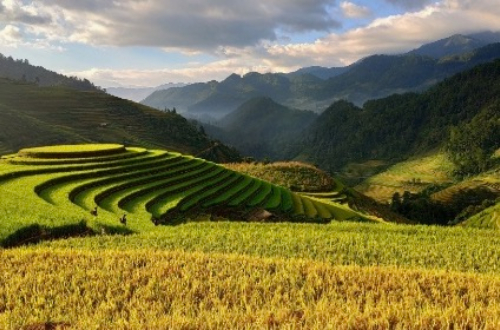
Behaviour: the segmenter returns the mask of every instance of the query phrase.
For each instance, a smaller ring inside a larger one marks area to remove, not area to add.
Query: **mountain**
[[[305,67],[298,70],[294,72],[288,74],[288,76],[298,76],[308,74],[310,74],[324,80],[335,77],[348,71],[350,69],[347,67],[335,67],[327,68],[319,66],[311,66],[309,67]]]
[[[219,128],[211,126],[205,126],[207,133],[227,144],[235,147],[243,153],[248,156],[259,158],[269,157],[275,159],[281,158],[284,152],[283,146],[293,137],[298,134],[306,127],[316,119],[317,115],[310,111],[294,110],[274,102],[271,98],[259,97],[250,100],[246,102],[233,112],[221,119],[218,123]]]
[[[448,56],[461,54],[463,53],[470,52],[478,48],[485,46],[492,42],[479,38],[458,34],[450,37],[446,38],[430,43],[424,45],[410,52],[412,54],[420,55],[425,56],[429,56],[437,59]]]
[[[158,90],[166,90],[173,87],[182,87],[186,85],[182,83],[168,83],[155,87],[107,87],[106,90],[109,94],[125,99],[131,100],[137,102],[139,102],[154,92]]]
[[[295,152],[288,155],[292,158],[305,159],[333,172],[350,162],[360,162],[374,159],[385,160],[390,163],[409,157],[445,147],[461,174],[471,173],[484,170],[483,165],[489,164],[492,152],[500,147],[500,137],[496,132],[500,132],[500,59],[490,63],[481,65],[447,79],[421,94],[409,93],[366,102],[362,108],[346,101],[339,101],[333,104],[319,116],[295,142]]]
[[[470,37],[487,42],[488,43],[496,43],[500,42],[500,32],[487,31],[483,31],[483,32],[476,33],[469,35]]]
[[[358,106],[371,99],[382,98],[395,93],[402,93],[410,91],[423,91],[438,82],[457,73],[500,57],[500,44],[490,44],[468,53],[436,59],[426,56],[411,53],[399,55],[373,55],[348,66],[345,72],[334,77],[324,80],[310,73],[295,75],[249,73],[243,76],[233,74],[221,82],[212,81],[205,84],[199,83],[180,88],[172,88],[166,91],[157,91],[145,99],[142,103],[160,109],[176,107],[179,111],[189,117],[209,117],[218,119],[229,113],[248,100],[257,97],[269,97],[279,103],[292,108],[320,112],[337,100],[343,99],[354,103]]]
[[[25,147],[54,144],[65,144],[97,142],[117,143],[155,148],[161,148],[188,153],[216,161],[231,161],[239,159],[237,152],[211,140],[183,117],[172,112],[164,112],[112,96],[100,91],[81,91],[66,87],[59,86],[41,87],[33,83],[0,78],[0,151],[4,153],[13,152]]]
[[[28,60],[14,59],[11,56],[7,57],[0,53],[0,77],[2,77],[34,83],[40,86],[64,86],[79,90],[91,91],[100,90],[100,88],[96,86],[86,79],[80,79],[76,77],[68,77],[46,69],[40,66],[34,66],[30,64]]]

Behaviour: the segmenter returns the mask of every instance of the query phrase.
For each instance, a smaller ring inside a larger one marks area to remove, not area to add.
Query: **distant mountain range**
[[[146,98],[142,103],[159,109],[174,107],[186,116],[203,120],[218,119],[238,108],[241,104],[255,97],[268,97],[279,103],[291,108],[320,112],[337,100],[347,100],[357,105],[361,105],[368,100],[384,97],[396,93],[402,93],[410,91],[423,91],[438,82],[454,74],[500,57],[500,44],[487,44],[492,40],[500,39],[500,34],[486,33],[482,35],[486,40],[479,39],[475,36],[462,36],[458,35],[423,46],[409,53],[398,55],[372,55],[345,68],[332,68],[310,67],[288,74],[262,74],[253,72],[242,76],[233,74],[221,82],[213,81],[206,83],[201,83],[155,92]]]
[[[125,99],[131,100],[137,102],[141,101],[154,92],[158,90],[166,90],[173,87],[182,87],[186,85],[182,83],[168,83],[155,87],[107,87],[106,90],[109,94]]]

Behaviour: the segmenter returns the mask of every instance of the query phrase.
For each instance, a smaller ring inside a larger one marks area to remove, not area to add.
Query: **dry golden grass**
[[[48,250],[21,250],[1,251],[0,306],[0,328],[7,330],[32,328],[37,325],[58,324],[65,329],[443,329],[497,329],[500,325],[500,280],[499,276],[450,272],[377,267],[335,266],[308,260],[254,258],[245,256],[178,252],[156,252],[152,250],[121,252],[111,250],[95,252]]]

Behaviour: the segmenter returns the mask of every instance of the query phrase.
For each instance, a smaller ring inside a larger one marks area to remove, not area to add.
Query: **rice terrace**
[[[340,197],[334,180],[328,182],[331,193],[299,193],[201,159],[173,152],[112,144],[86,144],[27,148],[2,158],[0,168],[1,232],[2,278],[0,282],[0,329],[195,329],[232,328],[382,329],[497,328],[500,324],[500,280],[498,276],[500,235],[497,231],[460,227],[443,228],[391,223],[363,211],[353,209]]]

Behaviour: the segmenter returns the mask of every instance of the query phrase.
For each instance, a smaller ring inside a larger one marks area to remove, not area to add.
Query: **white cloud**
[[[19,28],[15,26],[11,25],[7,25],[4,29],[0,31],[0,36],[1,36],[0,40],[3,40],[9,42],[14,42],[21,39],[22,37],[22,33],[21,33]]]
[[[349,18],[363,18],[368,17],[372,14],[370,9],[366,7],[357,5],[351,2],[345,1],[343,1],[340,5],[344,15]]]

